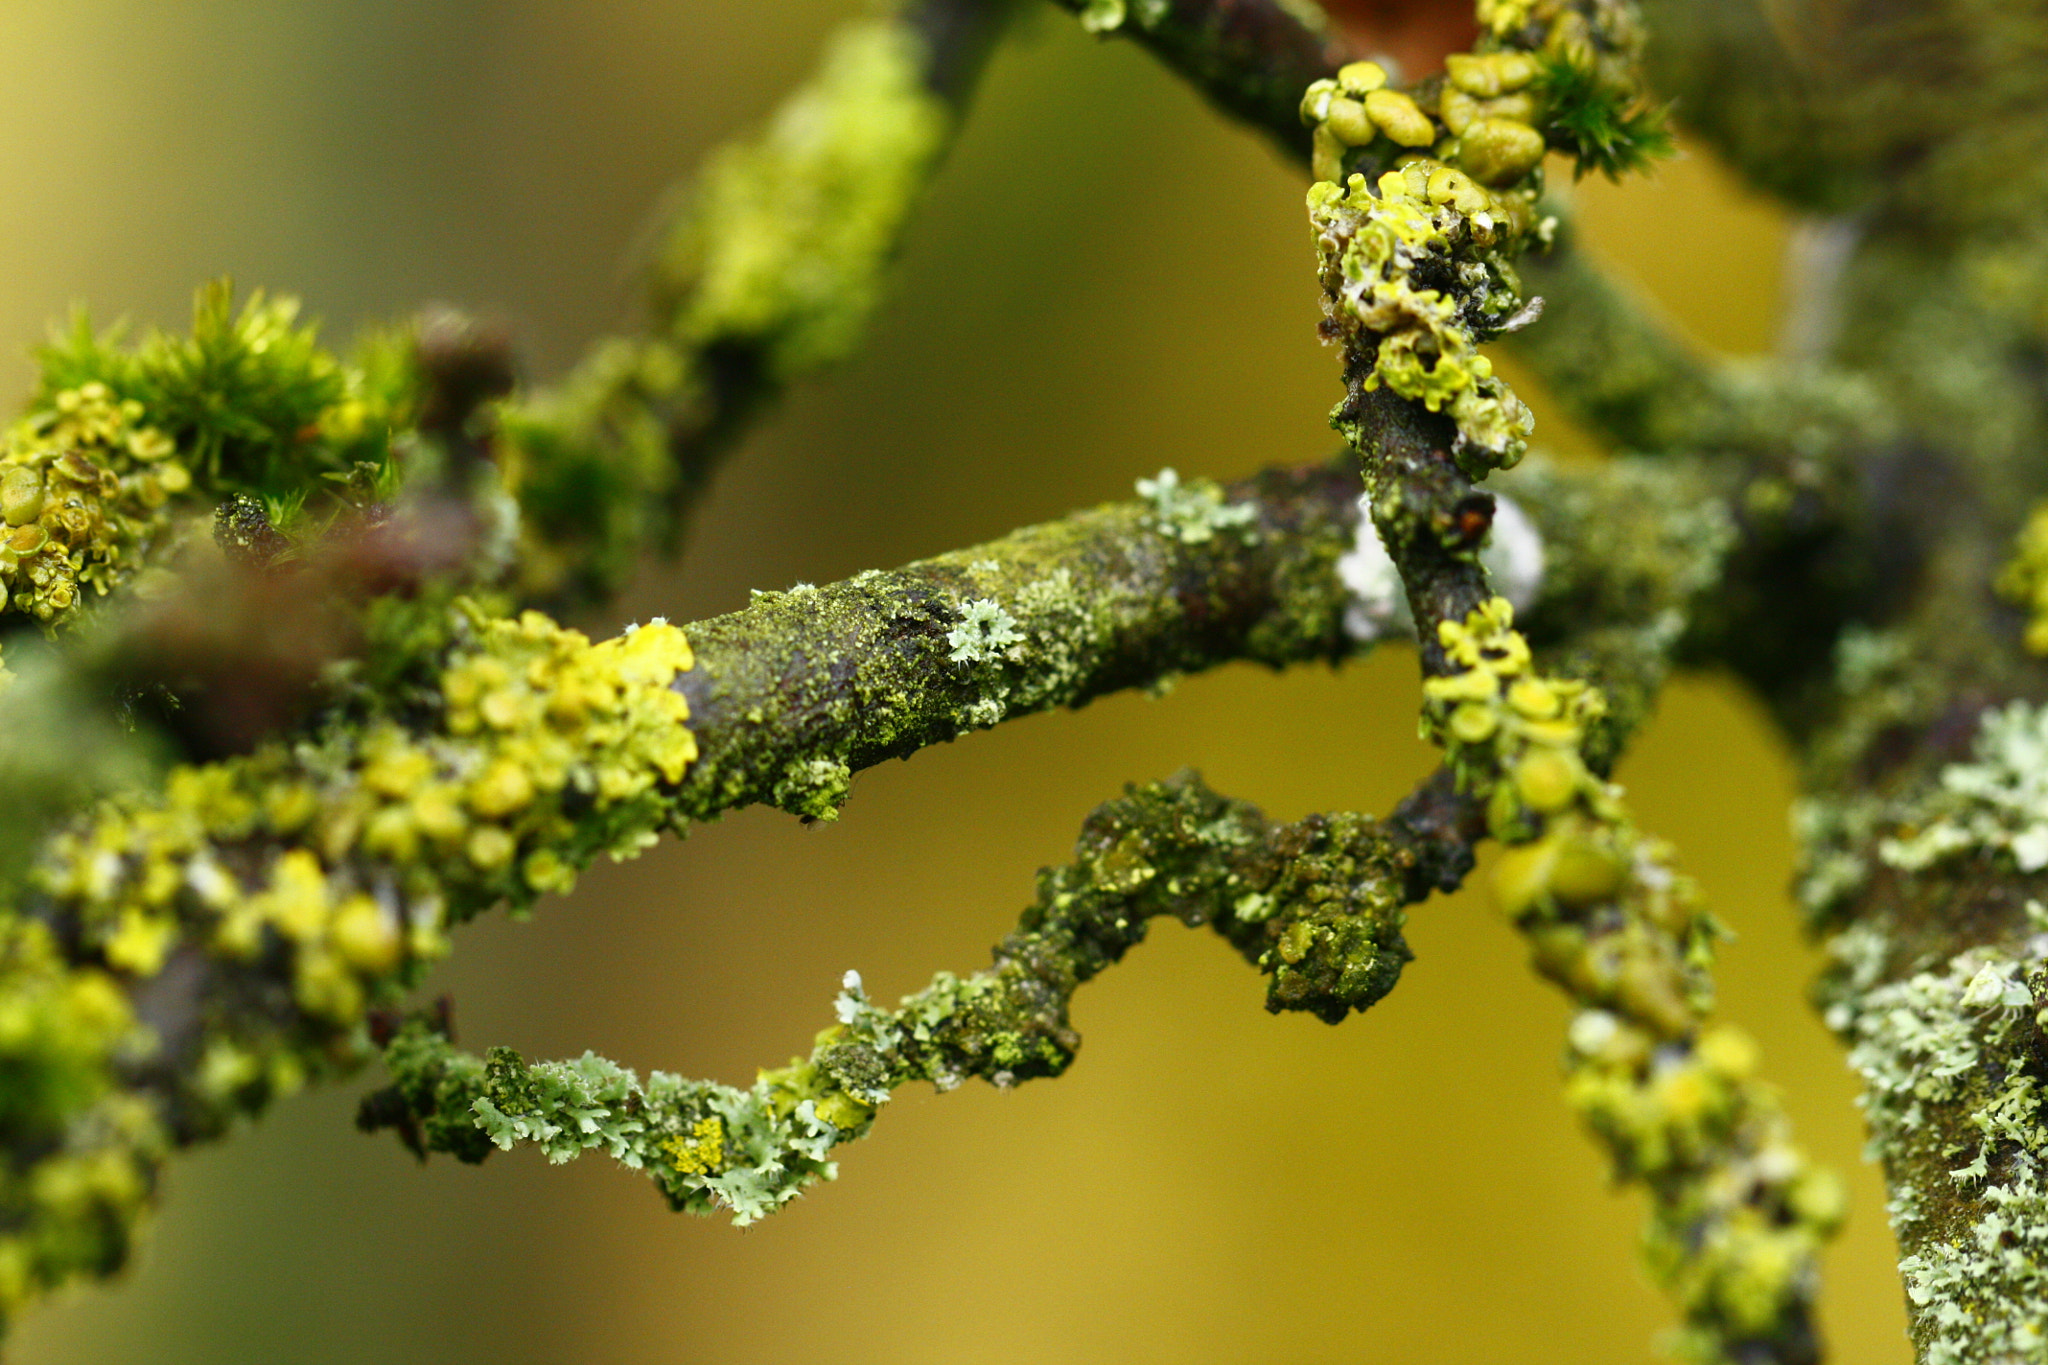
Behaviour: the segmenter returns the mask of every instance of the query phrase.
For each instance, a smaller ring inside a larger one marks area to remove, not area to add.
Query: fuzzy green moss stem
[[[984,58],[1013,8],[1011,0],[912,0],[885,18],[850,23],[833,41],[817,78],[790,98],[759,135],[714,156],[658,247],[649,283],[650,320],[643,334],[602,340],[559,386],[515,404],[504,417],[531,526],[525,589],[535,599],[558,601],[609,593],[644,549],[673,544],[683,517],[744,425],[792,381],[844,357],[855,346],[879,300],[905,225],[946,148]]]
[[[1144,940],[1151,920],[1169,915],[1192,927],[1207,924],[1268,977],[1267,1008],[1306,1011],[1334,1023],[1384,997],[1410,955],[1401,936],[1403,909],[1470,864],[1456,824],[1331,814],[1275,826],[1251,806],[1217,796],[1189,772],[1167,782],[1133,788],[1088,816],[1071,863],[1041,872],[1037,899],[995,951],[992,967],[964,978],[946,972],[891,1011],[874,1005],[850,971],[836,1005],[839,1023],[819,1034],[812,1055],[761,1075],[750,1091],[656,1074],[647,1084],[603,1059],[531,1064],[501,1048],[480,1059],[457,1052],[429,1026],[407,1026],[385,1051],[395,1085],[364,1102],[361,1127],[396,1129],[411,1148],[475,1160],[527,1140],[558,1161],[597,1147],[648,1173],[674,1207],[702,1213],[724,1208],[744,1225],[833,1174],[829,1148],[865,1134],[894,1089],[921,1080],[947,1091],[974,1077],[1002,1087],[1064,1072],[1080,1046],[1067,1014],[1073,993]]]

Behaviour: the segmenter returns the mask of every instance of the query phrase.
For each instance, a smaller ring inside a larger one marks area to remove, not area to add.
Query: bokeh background
[[[1262,1011],[1260,981],[1209,938],[1171,925],[1078,999],[1083,1057],[1058,1083],[899,1097],[831,1185],[751,1231],[669,1215],[644,1181],[596,1157],[555,1169],[528,1155],[425,1166],[349,1125],[360,1082],[297,1098],[223,1144],[175,1161],[150,1243],[128,1276],[32,1314],[9,1346],[16,1361],[594,1365],[670,1362],[1342,1362],[1647,1361],[1669,1315],[1634,1261],[1640,1198],[1615,1192],[1557,1095],[1562,1010],[1480,890],[1419,907],[1410,924],[1418,960],[1383,1006],[1338,1028]],[[301,295],[336,336],[438,299],[510,319],[542,377],[631,313],[630,258],[667,183],[798,81],[850,0],[12,0],[0,9],[0,83],[13,92],[0,133],[0,335],[23,349],[71,302],[178,326],[193,285],[216,275]],[[1048,7],[1006,47],[905,251],[894,300],[860,359],[796,393],[733,458],[680,565],[653,567],[602,629],[654,612],[685,620],[742,606],[749,592],[896,563],[1113,497],[1163,465],[1218,478],[1327,454],[1336,362],[1321,349],[1299,177],[1124,45],[1095,43]],[[1414,736],[1413,656],[1395,649],[1340,672],[1227,669],[1174,690],[1026,720],[861,776],[843,820],[820,828],[750,810],[624,867],[603,866],[528,924],[479,923],[432,984],[454,992],[464,1041],[562,1057],[591,1047],[627,1063],[743,1082],[809,1044],[847,967],[890,999],[942,968],[976,968],[1097,801],[1186,764],[1284,819],[1333,807],[1385,810],[1430,763]],[[1806,1143],[1851,1177],[1855,1219],[1829,1263],[1826,1325],[1841,1361],[1907,1360],[1892,1253],[1842,1058],[1803,1002],[1816,959],[1792,929],[1788,761],[1749,700],[1721,678],[1678,683],[1621,773],[1645,826],[1672,837],[1740,937],[1725,953],[1724,1012],[1759,1035]],[[1693,154],[1623,192],[1589,183],[1579,197],[1593,246],[1705,342],[1738,353],[1771,347],[1785,222]],[[1546,444],[1587,448],[1547,409]]]

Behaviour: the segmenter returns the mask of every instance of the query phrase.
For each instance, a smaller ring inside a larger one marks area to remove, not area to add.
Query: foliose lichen
[[[2042,1122],[2043,1070],[2039,1046],[2048,996],[2048,916],[2032,906],[2033,936],[2022,951],[1977,947],[1900,979],[1884,980],[1888,943],[1878,926],[1859,922],[1830,944],[1837,964],[1827,988],[1826,1020],[1847,1042],[1851,1066],[1862,1076],[1872,1158],[1883,1162],[1893,1191],[1889,1209],[1921,1360],[1931,1365],[2040,1359],[2048,1344],[2048,1128]]]
[[[1520,459],[1533,421],[1478,346],[1531,320],[1513,266],[1515,255],[1549,230],[1536,210],[1546,149],[1613,172],[1669,147],[1656,116],[1643,111],[1635,69],[1643,38],[1633,5],[1610,0],[1533,0],[1481,5],[1482,37],[1477,51],[1449,56],[1445,77],[1406,93],[1387,88],[1387,72],[1372,62],[1354,63],[1308,88],[1300,112],[1312,131],[1314,184],[1308,199],[1325,297],[1326,335],[1341,343],[1367,391],[1382,387],[1454,419],[1459,462],[1474,480]]]
[[[1877,845],[1878,856],[1887,866],[1912,873],[1947,859],[1969,854],[2004,853],[2022,873],[2048,868],[2048,709],[2020,700],[2003,706],[1987,708],[1981,715],[1971,761],[1948,764],[1941,770],[1937,791]]]
[[[1176,470],[1168,466],[1151,478],[1140,478],[1135,485],[1138,495],[1152,505],[1155,529],[1188,545],[1203,544],[1226,530],[1247,538],[1256,534],[1246,529],[1256,520],[1257,508],[1249,503],[1226,504],[1222,489],[1210,480],[1197,480],[1183,485]]]

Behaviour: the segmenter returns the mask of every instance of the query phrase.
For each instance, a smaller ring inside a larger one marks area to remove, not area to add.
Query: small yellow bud
[[[1373,90],[1365,96],[1365,107],[1373,122],[1396,144],[1408,147],[1426,147],[1437,139],[1436,125],[1408,95],[1389,90]]]
[[[1482,184],[1498,187],[1520,180],[1541,161],[1545,150],[1544,136],[1527,124],[1506,119],[1490,117],[1478,119],[1468,125],[1461,136],[1460,159],[1466,171]]]
[[[35,520],[42,510],[45,502],[45,492],[41,475],[35,470],[25,466],[12,466],[0,478],[0,514],[9,526],[22,526]]]
[[[1532,55],[1524,52],[1511,51],[1483,55],[1455,54],[1446,57],[1446,73],[1449,85],[1476,97],[1489,99],[1527,86],[1537,75],[1537,63]]]
[[[1576,796],[1585,771],[1572,751],[1543,746],[1533,746],[1515,767],[1513,776],[1516,792],[1530,809],[1543,814],[1553,814],[1569,808]]]
[[[1387,73],[1379,64],[1369,61],[1361,61],[1348,64],[1340,69],[1337,75],[1337,84],[1344,94],[1361,99],[1367,95],[1383,88],[1387,82]]]
[[[488,824],[476,830],[467,841],[466,851],[470,861],[480,869],[488,871],[504,866],[510,861],[516,849],[515,841],[503,828]]]
[[[1496,733],[1499,721],[1493,709],[1485,703],[1468,701],[1458,706],[1449,718],[1448,729],[1452,737],[1463,744],[1474,745],[1482,743]]]
[[[1560,836],[1560,845],[1550,879],[1550,891],[1562,905],[1572,908],[1585,908],[1613,898],[1624,886],[1628,870],[1626,864],[1613,850],[1591,840],[1579,837]]]
[[[1426,193],[1432,204],[1449,205],[1462,213],[1470,214],[1485,210],[1491,203],[1490,196],[1464,173],[1448,166],[1438,166],[1430,173]]]
[[[510,759],[500,758],[493,762],[470,787],[469,806],[478,814],[490,819],[500,818],[520,810],[530,804],[534,796],[533,784],[524,769]]]
[[[370,896],[358,894],[349,898],[335,914],[329,936],[330,945],[342,961],[359,973],[373,976],[388,973],[398,964],[402,942],[396,922]]]
[[[1517,920],[1538,907],[1549,894],[1549,884],[1557,853],[1556,839],[1546,838],[1533,843],[1510,848],[1501,855],[1494,868],[1494,888],[1501,911],[1511,919]]]
[[[1377,138],[1379,130],[1367,114],[1365,105],[1357,99],[1337,98],[1329,102],[1325,124],[1338,139],[1349,146],[1365,146]]]

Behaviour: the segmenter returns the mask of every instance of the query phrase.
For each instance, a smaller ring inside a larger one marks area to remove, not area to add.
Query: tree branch
[[[645,334],[604,340],[555,388],[520,401],[503,421],[519,469],[518,492],[529,522],[524,591],[533,599],[558,600],[606,596],[648,546],[673,544],[685,516],[742,426],[790,382],[848,354],[878,302],[905,223],[950,139],[986,54],[1013,8],[1013,0],[910,0],[888,18],[850,24],[836,36],[816,79],[789,99],[756,140],[730,146],[713,159],[659,246],[649,285],[651,324]]]
[[[1145,939],[1151,919],[1169,915],[1192,927],[1207,924],[1269,978],[1268,1009],[1308,1011],[1333,1024],[1372,1005],[1392,988],[1410,955],[1400,932],[1404,909],[1470,866],[1466,832],[1454,821],[1396,819],[1384,825],[1358,815],[1317,815],[1287,826],[1272,825],[1252,806],[1218,797],[1190,772],[1132,789],[1087,817],[1071,864],[1040,872],[1038,898],[995,951],[993,967],[963,979],[946,972],[890,1012],[874,1006],[851,971],[836,1005],[840,1024],[822,1033],[810,1058],[762,1074],[750,1091],[656,1074],[648,1081],[590,1054],[574,1062],[529,1064],[506,1048],[481,1059],[453,1050],[442,1028],[414,1020],[385,1049],[394,1085],[366,1099],[358,1121],[364,1129],[394,1128],[415,1152],[444,1151],[471,1162],[529,1140],[558,1162],[600,1146],[632,1168],[645,1169],[675,1208],[701,1213],[727,1208],[741,1225],[773,1211],[835,1168],[824,1156],[835,1144],[864,1136],[895,1088],[922,1080],[945,1092],[974,1077],[1004,1087],[1065,1072],[1081,1044],[1067,1017],[1073,992]],[[1437,801],[1425,796],[1403,807],[1435,812]]]
[[[1311,0],[1080,0],[1054,0],[1095,33],[1127,35],[1194,86],[1218,109],[1264,133],[1292,158],[1305,161],[1309,143],[1299,113],[1303,92],[1313,81],[1332,76],[1341,65],[1365,56],[1332,28]]]
[[[1508,349],[1530,367],[1572,419],[1622,449],[1636,451],[1729,452],[1776,456],[1782,466],[1796,462],[1838,469],[1884,444],[1896,424],[1887,403],[1868,385],[1840,371],[1779,361],[1767,364],[1731,362],[1703,354],[1658,316],[1652,305],[1600,270],[1579,249],[1569,219],[1561,219],[1553,244],[1526,256],[1519,267],[1526,291],[1545,300],[1542,320],[1510,337]]]

